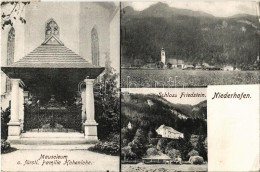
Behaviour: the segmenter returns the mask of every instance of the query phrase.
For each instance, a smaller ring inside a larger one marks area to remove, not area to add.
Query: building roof
[[[176,134],[184,134],[176,130],[171,127],[167,126],[163,124],[163,125],[160,126],[157,130],[163,129],[167,129],[173,133]]]
[[[143,158],[141,159],[156,159],[167,160],[171,160],[171,158],[165,154],[160,154],[162,155],[155,155]]]
[[[96,66],[95,66],[90,63],[83,58],[78,55],[68,48],[64,46],[64,44],[53,35],[53,36],[49,37],[43,44],[38,47],[30,53],[21,59],[14,63],[6,67],[8,67],[33,68],[101,68]],[[54,43],[48,43],[48,41],[52,41],[50,40],[54,39]]]
[[[39,78],[39,75],[48,75],[53,74],[55,69],[57,76],[62,75],[72,78],[74,78],[74,82],[78,82],[84,80],[87,76],[91,79],[95,79],[99,74],[103,72],[104,68],[105,67],[101,67],[93,65],[80,56],[75,53],[64,45],[58,38],[52,35],[47,39],[38,47],[30,53],[16,62],[10,65],[1,67],[2,71],[10,78],[20,78],[25,82],[30,80],[31,81],[35,79],[35,78]]]

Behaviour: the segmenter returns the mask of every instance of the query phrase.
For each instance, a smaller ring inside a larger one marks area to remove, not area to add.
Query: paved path
[[[9,153],[3,154],[1,158],[2,164],[2,171],[70,171],[101,171],[105,172],[105,171],[109,170],[109,172],[114,171],[119,171],[119,157],[115,156],[111,156],[103,154],[93,152],[85,150],[92,145],[85,146],[87,145],[75,145],[65,146],[61,145],[51,146],[34,146],[24,145],[22,148],[20,145],[19,150]],[[12,146],[15,147],[15,145]]]

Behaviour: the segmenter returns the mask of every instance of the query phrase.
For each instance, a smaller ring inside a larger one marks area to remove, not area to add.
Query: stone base
[[[20,123],[18,122],[10,122],[6,125],[8,125],[8,139],[6,140],[13,140],[20,139],[21,130],[20,127]]]
[[[85,139],[89,140],[90,141],[98,141],[97,132],[97,127],[98,123],[95,122],[97,121],[87,121],[83,124],[85,133]]]

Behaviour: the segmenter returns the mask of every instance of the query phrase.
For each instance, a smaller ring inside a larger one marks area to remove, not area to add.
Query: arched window
[[[96,28],[94,27],[91,32],[91,46],[92,60],[92,64],[98,66],[99,66],[99,43],[98,34]]]
[[[15,31],[13,27],[12,27],[9,32],[8,34],[7,47],[7,66],[10,65],[14,62],[14,57],[15,41]],[[11,90],[11,82],[9,78],[7,76],[6,81],[6,92],[10,92]]]
[[[45,32],[45,39],[47,39],[52,35],[53,35],[58,38],[59,36],[59,27],[56,22],[52,19],[51,19],[46,23]]]

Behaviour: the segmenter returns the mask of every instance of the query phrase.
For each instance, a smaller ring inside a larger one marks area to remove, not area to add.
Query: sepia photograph
[[[120,163],[120,127],[119,123],[120,115],[119,75],[120,69],[120,2],[58,2],[2,1],[1,6],[2,15],[1,40],[1,171],[119,171]]]
[[[162,172],[173,171],[207,171],[208,158],[207,133],[207,107],[206,88],[150,88],[149,90],[146,88],[122,88],[121,107],[121,161],[122,171],[130,172],[145,171],[153,172],[158,171]]]
[[[259,56],[260,34],[259,7],[258,2],[250,1],[187,1],[183,2],[179,1],[171,2],[121,2],[121,80],[122,88],[129,88],[148,87],[152,88],[165,87],[169,88],[174,87],[194,87],[212,85],[227,85],[258,84],[260,64]]]

